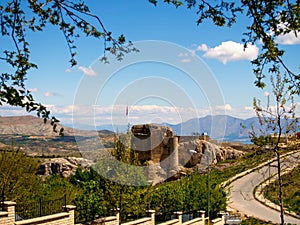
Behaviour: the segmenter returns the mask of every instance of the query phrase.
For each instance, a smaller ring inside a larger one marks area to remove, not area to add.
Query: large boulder
[[[227,159],[235,159],[241,157],[245,153],[242,151],[240,151],[233,148],[229,147],[220,146],[204,140],[195,139],[190,141],[184,142],[179,143],[178,149],[179,153],[179,163],[184,166],[189,167],[193,167],[197,165],[204,166],[218,163]]]
[[[46,161],[41,164],[43,165],[40,166],[38,174],[43,176],[47,176],[57,174],[65,178],[74,175],[78,167],[80,167],[84,170],[88,170],[93,165],[93,161],[87,159],[74,157],[69,157],[65,158],[54,158]]]

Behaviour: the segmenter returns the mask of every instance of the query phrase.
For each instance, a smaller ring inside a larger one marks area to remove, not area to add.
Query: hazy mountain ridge
[[[191,119],[187,121],[177,124],[164,123],[159,125],[169,126],[173,130],[175,135],[192,135],[196,133],[206,133],[213,139],[229,141],[245,141],[249,140],[249,133],[253,125],[255,131],[259,131],[260,127],[257,117],[254,117],[246,119],[242,119],[226,115],[209,115],[204,117]],[[32,135],[57,136],[58,134],[53,132],[52,127],[49,122],[44,125],[43,119],[32,116],[12,116],[10,117],[0,117],[0,134],[9,134]],[[82,136],[90,136],[92,131],[96,129],[99,131],[103,130],[121,133],[126,131],[128,129],[128,125],[119,125],[105,124],[92,129],[91,126],[85,128],[83,124],[80,131],[76,130],[76,134]],[[67,126],[62,126],[64,129],[65,136],[74,136],[74,129]]]
[[[177,124],[171,124],[167,123],[157,124],[171,127],[175,135],[192,135],[195,133],[206,133],[212,137],[210,138],[216,139],[229,140],[227,141],[249,139],[249,132],[251,129],[252,124],[256,131],[259,129],[258,118],[254,117],[246,119],[242,119],[226,115],[222,115],[210,116],[211,115],[203,117],[191,119],[187,121]],[[113,126],[108,124],[96,127],[99,131],[105,129],[115,131],[124,132],[129,127],[126,125],[117,125]]]
[[[231,140],[235,139],[242,139],[249,138],[249,132],[252,124],[256,129],[258,126],[258,121],[256,117],[251,118],[247,119],[240,119],[235,117],[224,115],[218,115],[216,116],[207,116],[199,118],[191,119],[185,122],[175,125],[168,124],[173,130],[177,135],[191,135],[195,133],[206,133],[214,139],[221,139],[233,141]]]
[[[53,131],[53,127],[50,125],[50,121],[46,121],[48,122],[44,123],[44,119],[29,115],[27,116],[12,116],[4,117],[0,116],[0,134],[16,134],[23,135],[52,136],[58,136],[58,133],[57,133]],[[74,136],[74,129],[60,124],[56,127],[58,131],[62,126],[64,128],[64,132],[65,136]],[[83,131],[82,134],[88,135],[89,131]]]

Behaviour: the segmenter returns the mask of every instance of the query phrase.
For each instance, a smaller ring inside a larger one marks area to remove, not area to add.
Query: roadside
[[[229,189],[229,185],[236,180],[243,177],[248,174],[260,169],[263,167],[272,163],[275,161],[276,161],[276,157],[273,158],[253,168],[247,170],[236,175],[225,181],[221,183],[221,186],[225,188],[226,191],[230,190]],[[296,150],[289,152],[281,156],[281,158],[291,155],[295,153],[300,152],[300,150]]]
[[[272,202],[264,197],[263,192],[264,188],[265,188],[271,183],[276,181],[277,179],[276,173],[273,177],[264,181],[255,188],[254,192],[254,196],[256,200],[270,208],[271,208],[277,211],[280,211],[280,206]],[[297,213],[291,211],[285,210],[284,213],[285,214],[292,216],[296,218],[300,219],[300,216],[296,214]],[[282,172],[282,175],[290,173],[297,165],[298,164],[294,164],[293,166],[288,168]]]
[[[270,175],[274,176],[276,173],[276,169],[269,166],[274,162],[275,158],[274,158],[267,161],[252,169],[243,172],[222,183],[225,187],[229,197],[228,200],[228,210],[237,210],[249,216],[255,217],[266,221],[270,220],[275,223],[279,223],[279,216],[278,212],[267,207],[256,200],[253,195],[255,190],[257,186],[267,179]],[[285,218],[287,223],[296,224],[300,224],[300,220],[296,218],[290,217],[286,215]],[[291,154],[298,156],[300,151],[298,150],[286,154],[281,157],[284,158],[292,158]],[[287,164],[286,167],[290,167]],[[299,163],[298,161],[295,163]]]

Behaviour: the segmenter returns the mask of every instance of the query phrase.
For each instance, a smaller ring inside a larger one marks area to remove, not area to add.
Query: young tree
[[[126,220],[129,214],[138,215],[144,212],[146,210],[141,205],[142,188],[147,185],[147,181],[140,163],[134,151],[131,147],[131,133],[118,137],[116,136],[115,144],[113,149],[110,153],[112,157],[107,157],[103,158],[96,164],[95,169],[100,174],[103,176],[103,185],[104,193],[108,198],[107,200],[113,209],[119,209],[121,219]]]
[[[125,222],[129,215],[139,215],[145,212],[146,208],[146,205],[142,204],[142,196],[144,193],[143,189],[147,184],[146,178],[138,160],[130,145],[130,134],[128,134],[123,136],[115,138],[114,148],[106,154],[94,165],[92,170],[93,176],[81,175],[80,171],[78,171],[77,177],[81,177],[86,180],[81,184],[84,190],[83,194],[78,196],[77,200],[82,201],[79,207],[84,206],[85,210],[83,213],[89,213],[89,215],[82,215],[90,219],[94,219],[98,216],[105,214],[118,209],[120,213],[120,219]],[[90,176],[90,181],[85,179]],[[94,206],[93,202],[98,202],[98,203]],[[99,173],[96,176],[95,172]]]
[[[271,106],[270,101],[270,96],[268,96],[267,102],[265,108],[262,106],[261,101],[255,98],[253,103],[255,111],[261,126],[259,134],[252,129],[251,136],[252,140],[264,140],[255,142],[264,145],[269,145],[276,156],[277,165],[278,181],[279,191],[278,195],[280,204],[280,212],[281,224],[284,224],[284,212],[282,194],[281,166],[280,149],[280,145],[282,138],[287,137],[295,132],[297,128],[297,123],[298,121],[295,114],[295,108],[296,106],[294,102],[293,96],[290,91],[286,88],[287,82],[286,76],[281,76],[279,72],[278,72],[275,77],[271,77],[271,82],[273,89],[272,89],[275,102],[275,106]]]
[[[70,63],[73,67],[76,63],[75,39],[81,33],[102,40],[104,44],[104,52],[110,52],[120,61],[126,53],[137,50],[122,35],[116,38],[106,28],[99,17],[91,12],[86,4],[79,0],[72,1],[58,0],[12,0],[0,2],[0,24],[1,38],[10,41],[0,56],[0,60],[11,68],[6,71],[1,71],[0,80],[0,105],[5,104],[24,107],[28,112],[37,111],[38,116],[42,116],[45,120],[49,119],[50,113],[43,104],[36,102],[25,84],[28,73],[31,69],[37,68],[36,64],[30,60],[30,44],[26,35],[33,35],[32,32],[43,31],[48,24],[54,25],[63,32],[70,54]],[[300,29],[299,11],[300,7],[298,0],[273,0],[269,1],[263,0],[243,0],[239,1],[221,0],[214,1],[204,0],[164,0],[164,2],[179,7],[196,8],[198,16],[197,25],[201,24],[205,20],[211,20],[215,26],[231,26],[238,21],[242,14],[247,16],[250,22],[246,24],[243,42],[246,49],[248,43],[262,42],[261,52],[257,58],[252,61],[256,78],[255,85],[262,88],[265,86],[264,79],[270,71],[278,71],[283,68],[288,75],[289,88],[295,93],[300,94],[300,76],[298,72],[293,72],[284,61],[284,50],[279,48],[276,38],[291,33],[297,36]],[[147,0],[154,5],[158,4],[159,0]],[[53,117],[52,126],[59,122]],[[107,62],[105,54],[101,61]]]
[[[9,151],[5,150],[0,152],[0,193],[3,194],[6,200],[15,201],[25,201],[34,198],[38,195],[38,191],[41,187],[40,185],[41,179],[35,175],[37,171],[38,167],[38,162],[32,158],[28,157],[22,152],[13,150]]]

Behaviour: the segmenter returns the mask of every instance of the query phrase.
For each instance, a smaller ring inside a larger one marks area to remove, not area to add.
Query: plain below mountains
[[[252,126],[256,132],[261,128],[256,117],[246,119],[242,119],[226,115],[217,115],[215,116],[207,116],[199,118],[195,118],[178,124],[170,124],[166,123],[157,125],[169,126],[173,130],[175,135],[186,136],[207,133],[212,139],[216,139],[222,141],[233,141],[248,142],[250,141],[249,134]],[[58,134],[53,133],[52,128],[48,122],[48,124],[44,124],[42,119],[32,116],[21,116],[1,117],[0,115],[0,134],[18,134],[52,136],[57,136]],[[74,130],[72,125],[63,125],[65,136],[72,136],[77,135],[88,137],[95,128],[89,127],[81,126],[82,130]],[[99,132],[110,133],[117,132],[121,133],[126,131],[128,129],[128,125],[114,125],[108,124],[95,127]]]

